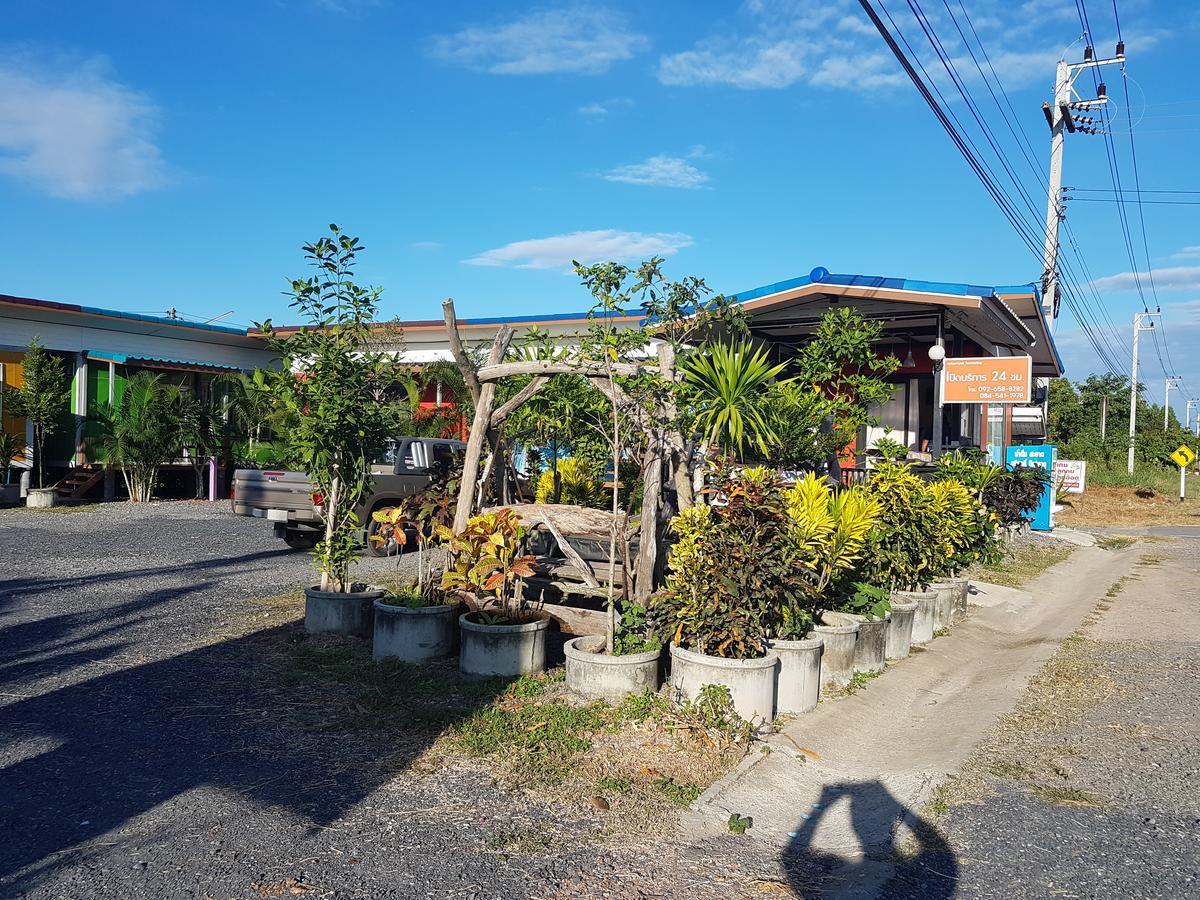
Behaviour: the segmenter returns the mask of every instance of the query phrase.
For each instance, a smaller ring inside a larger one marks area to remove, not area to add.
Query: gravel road
[[[279,710],[305,701],[255,679],[256,650],[295,624],[256,627],[254,600],[299,588],[312,578],[308,554],[287,550],[261,521],[235,517],[222,505],[165,503],[142,506],[115,504],[55,512],[0,510],[0,557],[6,561],[0,591],[0,897],[260,897],[296,895],[362,897],[526,897],[594,866],[595,850],[538,859],[487,852],[496,833],[546,819],[549,812],[504,794],[483,777],[449,773],[430,778],[402,772],[406,753],[355,732],[292,732]],[[359,564],[361,576],[394,569],[395,561],[371,559]]]
[[[883,894],[890,899],[925,896],[931,884],[943,885],[938,896],[1003,900],[1014,897],[1119,898],[1176,898],[1200,896],[1200,620],[1200,538],[1194,530],[1178,540],[1148,542],[1133,575],[1116,583],[1079,633],[1065,644],[1032,683],[1013,714],[1005,718],[948,788],[949,810],[935,822],[949,851],[904,870]]]

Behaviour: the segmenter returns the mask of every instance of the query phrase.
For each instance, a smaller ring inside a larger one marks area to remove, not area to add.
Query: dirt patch
[[[1176,494],[1132,487],[1095,485],[1088,487],[1085,494],[1071,496],[1068,506],[1056,514],[1056,522],[1066,526],[1200,525],[1200,496],[1190,496],[1181,504]],[[1191,483],[1188,490],[1200,495],[1200,486]]]

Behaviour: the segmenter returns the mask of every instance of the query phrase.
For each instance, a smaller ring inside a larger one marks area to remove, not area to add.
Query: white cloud
[[[589,118],[602,118],[619,109],[632,107],[635,103],[631,98],[622,97],[591,103],[579,107],[576,113]]]
[[[509,22],[488,26],[472,26],[451,34],[436,36],[431,43],[431,54],[442,61],[494,74],[521,75],[557,73],[599,74],[607,71],[614,63],[627,60],[650,46],[648,38],[629,29],[623,14],[601,7],[576,6],[567,8],[534,12]]]
[[[154,139],[157,109],[147,97],[111,79],[101,58],[48,70],[27,57],[12,57],[0,66],[0,173],[21,180],[57,197],[78,200],[99,200],[123,197],[162,187],[169,181],[166,168]]]
[[[800,41],[772,41],[757,37],[736,41],[710,40],[697,45],[696,49],[664,56],[659,60],[658,77],[666,85],[689,86],[712,84],[727,84],[740,88],[785,88],[799,81],[807,71],[805,64],[806,45]]]
[[[1180,260],[1191,260],[1200,259],[1200,245],[1191,245],[1182,247],[1179,251],[1171,254],[1170,258]]]
[[[1153,285],[1156,290],[1173,291],[1200,290],[1200,266],[1158,268],[1153,271]],[[1099,291],[1137,291],[1139,280],[1143,290],[1149,290],[1151,273],[1120,272],[1116,274],[1099,278],[1091,283]]]
[[[868,91],[908,86],[907,77],[856,0],[747,0],[731,23],[687,48],[661,55],[656,70],[661,83],[678,86],[726,85],[742,89],[784,89],[803,82],[818,87]],[[1051,82],[1062,42],[1057,36],[1048,41],[1042,23],[1074,13],[1073,0],[1029,0],[1024,9],[1010,0],[975,0],[970,6],[971,26],[958,6],[926,5],[925,14],[959,76],[969,87],[982,87],[982,79],[958,31],[970,35],[972,24],[983,39],[993,67],[1008,89]],[[893,10],[894,16],[933,80],[956,97],[953,83],[910,11]],[[1142,49],[1156,38],[1150,34],[1140,37]],[[983,57],[978,47],[971,46],[977,57]]]
[[[682,233],[644,233],[606,229],[602,230],[580,231],[548,237],[514,242],[462,261],[467,265],[535,269],[570,269],[573,260],[587,264],[605,261],[638,261],[654,256],[669,256],[693,244],[692,236]]]
[[[709,176],[697,168],[685,158],[666,155],[656,155],[640,163],[619,166],[603,174],[603,178],[610,181],[636,185],[693,189],[700,188],[710,180]],[[702,153],[702,147],[698,152],[694,150],[690,156],[694,158]]]

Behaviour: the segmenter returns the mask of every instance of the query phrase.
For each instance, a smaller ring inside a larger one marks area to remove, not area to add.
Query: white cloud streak
[[[615,63],[628,60],[649,48],[649,38],[630,29],[623,14],[602,7],[575,6],[563,9],[537,11],[511,21],[489,26],[470,26],[452,34],[436,36],[430,44],[430,54],[441,61],[492,74],[509,75],[534,75],[555,73],[598,74],[606,72]]]
[[[1154,289],[1166,291],[1200,291],[1200,266],[1162,267],[1152,271]],[[1147,272],[1123,272],[1095,279],[1092,284],[1098,291],[1137,291],[1139,280],[1143,290],[1147,290],[1150,284],[1151,274]]]
[[[666,155],[656,155],[640,163],[619,166],[601,175],[605,180],[635,185],[689,189],[696,189],[705,185],[710,179],[708,175],[700,170],[685,158]]]
[[[597,119],[603,118],[618,110],[634,106],[634,99],[623,97],[590,103],[577,108],[577,113],[587,118]]]
[[[905,86],[909,81],[891,54],[884,49],[878,32],[854,0],[745,0],[733,24],[685,49],[661,55],[656,70],[661,83],[674,86],[724,85],[742,89],[784,89],[802,82],[819,87],[868,92]],[[1020,7],[1008,0],[979,0],[971,5],[972,23],[989,52],[992,65],[1007,87],[1018,88],[1050,80],[1061,47],[1045,43],[1037,24],[1075,14],[1072,0],[1031,0]],[[959,35],[959,27],[969,36],[970,30],[960,10],[954,10],[955,19],[941,7],[927,5],[925,12],[960,77],[969,85],[979,82],[979,73]],[[907,13],[896,17],[934,81],[953,89],[952,83],[913,17]],[[1004,48],[1016,45],[1027,49],[1009,51]],[[1148,34],[1139,46],[1154,41]]]
[[[693,237],[683,233],[646,233],[605,229],[601,230],[579,231],[549,237],[517,241],[482,253],[462,262],[473,266],[570,270],[572,262],[576,260],[586,264],[607,261],[627,262],[640,260],[654,256],[669,256],[693,244]]]
[[[50,69],[18,56],[0,64],[0,174],[14,178],[56,197],[74,200],[111,200],[159,188],[169,183],[167,169],[154,138],[158,110],[146,96],[112,79],[102,58]]]

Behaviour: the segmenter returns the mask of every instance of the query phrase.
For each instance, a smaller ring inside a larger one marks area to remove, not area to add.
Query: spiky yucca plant
[[[779,440],[767,419],[768,388],[778,382],[786,364],[770,365],[766,348],[754,349],[747,341],[736,344],[714,344],[686,358],[682,366],[695,415],[695,428],[712,447],[741,454],[748,446],[765,455]]]

